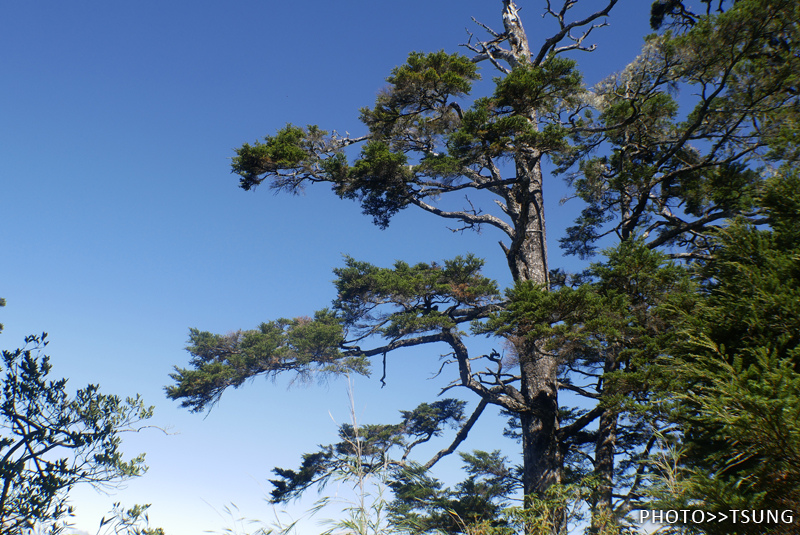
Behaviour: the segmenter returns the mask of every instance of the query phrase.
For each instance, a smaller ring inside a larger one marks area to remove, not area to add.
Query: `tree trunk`
[[[595,533],[601,533],[604,525],[613,521],[612,514],[614,479],[614,455],[616,451],[618,415],[617,411],[607,407],[600,416],[598,426],[598,433],[595,448],[595,473],[599,478],[599,485],[592,512],[592,527]],[[606,355],[604,366],[604,376],[619,370],[617,351],[609,350]],[[608,394],[609,386],[605,380],[603,386],[603,394]]]
[[[515,237],[505,252],[510,270],[515,281],[523,281],[530,280],[547,288],[549,281],[544,208],[543,201],[543,178],[541,168],[541,154],[536,153],[517,156],[516,166],[517,180],[510,193],[508,207],[515,229]]]
[[[559,428],[557,378],[558,365],[555,355],[544,351],[544,340],[524,340],[517,349],[520,363],[521,389],[529,410],[520,414],[523,446],[523,485],[525,495],[542,496],[545,490],[554,484],[560,483],[563,461],[557,434]],[[516,180],[507,198],[507,208],[514,225],[514,237],[505,253],[510,270],[515,281],[532,281],[548,291],[549,275],[543,196],[543,177],[541,167],[541,152],[531,147],[517,154],[515,158]],[[530,62],[531,55],[527,37],[513,1],[504,0],[503,18],[506,35],[515,59],[511,64],[512,68],[519,62]],[[537,122],[536,111],[530,109],[528,119],[535,126]]]
[[[595,472],[600,480],[599,486],[592,514],[592,526],[596,533],[601,533],[602,527],[612,521],[612,507],[614,472],[614,458],[617,436],[617,424],[618,416],[615,411],[608,409],[601,414],[599,422],[595,456]]]
[[[557,434],[559,429],[557,376],[558,364],[556,356],[544,350],[544,340],[524,340],[519,344],[518,351],[520,365],[522,393],[529,411],[520,414],[522,430],[523,454],[523,483],[525,495],[543,496],[544,491],[552,485],[560,483],[563,460]],[[528,154],[517,157],[517,180],[511,192],[509,206],[515,225],[515,238],[506,252],[507,260],[515,281],[532,281],[543,286],[543,291],[547,291],[549,280],[547,262],[546,237],[542,188],[542,176],[539,154]]]
[[[548,488],[561,482],[563,458],[558,437],[559,424],[557,375],[558,363],[556,355],[544,350],[545,340],[524,340],[525,333],[520,333],[521,337],[517,349],[520,365],[521,389],[528,410],[520,413],[523,454],[523,488],[526,496],[542,497]],[[514,226],[514,235],[509,247],[503,247],[514,282],[531,281],[542,286],[543,291],[549,291],[549,274],[543,198],[543,178],[541,166],[542,152],[532,147],[522,149],[515,156],[516,179],[506,198],[506,206]],[[508,61],[512,68],[532,61],[527,37],[513,1],[504,0],[503,18],[505,36],[513,54]],[[537,112],[530,109],[526,115],[532,126],[537,127]],[[561,522],[557,520],[551,532],[558,533]]]
[[[557,435],[559,427],[556,377],[557,367],[556,357],[543,351],[539,341],[528,343],[525,353],[520,359],[522,378],[522,389],[529,411],[521,414],[524,470],[523,479],[525,495],[535,494],[541,497],[550,485],[561,483],[562,456]]]

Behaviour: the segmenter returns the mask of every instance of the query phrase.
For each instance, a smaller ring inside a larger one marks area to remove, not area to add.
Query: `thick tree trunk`
[[[520,413],[523,448],[523,485],[525,495],[541,497],[548,488],[561,482],[563,460],[558,435],[559,428],[557,375],[558,363],[556,356],[544,350],[544,340],[525,340],[520,340],[517,348],[520,365],[521,389],[528,410]],[[543,291],[549,290],[549,274],[543,198],[543,178],[541,166],[541,152],[531,148],[521,150],[515,157],[516,179],[505,201],[514,226],[514,237],[505,251],[508,264],[515,281],[532,281],[542,286]],[[527,37],[513,1],[504,0],[503,17],[505,36],[513,54],[509,61],[511,68],[532,61]],[[536,110],[529,110],[528,119],[532,125],[537,126]],[[557,519],[551,530],[557,534],[562,523]]]
[[[616,451],[618,412],[608,407],[600,416],[598,426],[598,432],[595,447],[595,473],[599,479],[599,485],[592,513],[592,527],[599,533],[603,525],[612,521],[612,514],[614,479],[614,456]],[[604,365],[604,372],[605,376],[618,370],[619,364],[616,351],[608,350]],[[603,394],[608,393],[608,384],[604,380],[603,387]]]
[[[542,495],[547,488],[561,482],[562,460],[558,438],[559,422],[558,418],[557,357],[543,350],[544,340],[526,340],[518,346],[521,374],[521,388],[529,411],[520,414],[523,446],[523,483],[525,495]],[[548,291],[549,275],[543,196],[543,177],[541,167],[541,153],[531,148],[515,156],[516,180],[507,198],[507,206],[514,225],[514,238],[505,252],[510,270],[515,281],[532,281],[543,286],[543,291]],[[527,37],[513,1],[504,0],[503,20],[507,39],[513,53],[512,68],[518,63],[530,62],[530,50]],[[536,112],[530,109],[529,120],[534,126],[537,122]]]
[[[615,411],[608,409],[601,414],[599,422],[595,456],[595,472],[600,480],[599,486],[592,516],[592,526],[599,532],[602,525],[611,521],[614,473],[614,458],[617,436],[617,426],[618,416]]]
[[[525,495],[535,494],[541,496],[548,487],[561,481],[562,456],[557,435],[559,427],[556,375],[557,369],[557,361],[554,355],[547,353],[540,348],[542,344],[537,341],[528,344],[524,355],[519,358],[522,374],[522,390],[530,412],[521,413],[524,470],[523,479]]]
[[[549,281],[544,208],[543,201],[543,179],[540,162],[541,156],[537,153],[529,155],[519,155],[516,163],[517,181],[511,191],[508,206],[515,228],[515,237],[505,252],[510,270],[515,281],[523,281],[530,280],[547,288]]]
[[[560,483],[563,460],[558,439],[559,422],[558,417],[557,359],[555,355],[544,350],[544,340],[523,340],[518,347],[521,376],[521,389],[529,411],[520,414],[522,430],[523,452],[523,482],[525,494],[541,496],[549,486]],[[516,235],[506,253],[509,266],[516,281],[532,281],[543,286],[543,291],[547,291],[549,280],[547,262],[546,239],[542,186],[543,179],[538,154],[518,156],[516,165],[517,181],[511,192],[509,206],[514,219]]]

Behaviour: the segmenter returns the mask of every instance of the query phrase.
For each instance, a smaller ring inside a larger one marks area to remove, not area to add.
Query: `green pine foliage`
[[[450,328],[466,320],[463,315],[469,309],[471,315],[479,315],[498,300],[498,291],[496,282],[480,274],[484,261],[472,255],[442,262],[426,264],[422,263],[412,266],[402,261],[397,261],[392,269],[381,268],[346,257],[345,261],[346,267],[335,269],[338,296],[334,303],[334,308],[342,313],[347,324],[373,334],[379,333],[387,338],[394,338],[446,328]],[[377,316],[371,311],[382,305],[392,305],[393,313],[381,317]]]
[[[758,228],[739,219],[718,233],[716,256],[698,271],[704,283],[703,294],[686,322],[685,337],[675,353],[678,359],[670,363],[673,419],[683,430],[685,468],[682,495],[672,497],[711,511],[777,509],[793,509],[800,500],[800,304],[800,240],[796,229],[800,220],[800,180],[796,171],[783,173],[768,180],[762,201],[772,228]],[[709,529],[708,533],[795,533],[798,523],[790,525],[748,527],[727,525]]]
[[[463,468],[468,477],[453,487],[444,487],[440,481],[432,477],[423,466],[412,464],[398,471],[389,484],[395,496],[389,507],[391,521],[402,531],[414,534],[432,533],[459,534],[484,524],[508,534],[508,522],[503,519],[503,512],[509,503],[509,497],[518,491],[521,484],[517,474],[509,465],[508,460],[498,451],[488,452],[476,451],[471,453],[461,453]]]
[[[372,216],[375,224],[381,228],[387,228],[390,218],[407,205],[408,188],[407,182],[412,175],[406,154],[399,152],[393,152],[388,144],[378,139],[365,145],[359,158],[350,169],[345,179],[335,185],[334,190],[342,199],[360,199],[364,214]]]
[[[407,457],[413,448],[441,435],[447,427],[454,427],[463,422],[465,402],[447,397],[430,404],[424,402],[411,411],[401,411],[402,420],[396,424],[370,424],[355,426],[349,423],[341,425],[339,429],[340,442],[322,447],[318,452],[304,454],[298,470],[277,468],[272,471],[279,477],[270,481],[274,487],[270,497],[273,503],[287,502],[298,497],[312,485],[323,485],[357,464],[360,473],[369,476],[405,469]]]
[[[192,355],[191,368],[176,368],[171,377],[177,384],[165,388],[169,398],[182,400],[182,405],[196,412],[212,407],[228,387],[238,388],[248,380],[260,375],[275,376],[280,373],[294,372],[297,379],[303,380],[355,373],[366,375],[370,373],[368,357],[382,354],[392,348],[419,344],[430,339],[414,337],[422,334],[441,339],[442,332],[487,314],[498,299],[496,283],[481,274],[482,260],[470,255],[443,262],[411,266],[398,261],[393,268],[381,268],[346,257],[344,268],[336,269],[338,297],[331,308],[318,311],[313,318],[281,319],[263,323],[256,329],[222,335],[191,329],[188,350]],[[357,344],[367,336],[380,336],[389,342],[384,349],[364,351]]]
[[[387,79],[389,87],[379,95],[374,108],[362,108],[360,118],[377,140],[389,140],[393,151],[425,150],[438,144],[440,136],[452,129],[457,115],[457,107],[451,107],[452,97],[463,97],[471,91],[473,81],[480,79],[477,66],[466,56],[439,51],[434,53],[411,52],[405,64],[395,68]],[[416,139],[405,135],[410,129],[417,133]]]
[[[366,362],[357,355],[347,355],[339,349],[344,340],[344,326],[335,313],[329,310],[323,310],[316,313],[314,318],[281,319],[263,323],[256,329],[222,335],[191,329],[188,350],[193,356],[191,362],[192,368],[176,368],[171,377],[177,384],[166,388],[167,395],[174,399],[184,398],[181,405],[197,412],[214,405],[227,387],[237,388],[249,379],[261,374],[274,375],[283,372],[295,372],[296,379],[305,380],[316,374],[320,377],[331,375],[353,373],[368,374],[369,370]]]
[[[307,156],[307,130],[289,124],[274,136],[265,137],[265,143],[256,142],[253,146],[246,143],[236,151],[237,155],[233,160],[232,168],[234,172],[242,175],[241,184],[242,189],[248,190],[258,184],[258,175],[265,173],[276,172],[284,170],[295,171],[300,171]]]
[[[571,132],[561,121],[562,113],[580,106],[581,97],[584,93],[581,75],[576,69],[574,61],[557,57],[550,57],[540,65],[521,64],[510,71],[507,76],[495,79],[496,86],[493,97],[477,99],[472,107],[464,112],[461,127],[448,136],[447,145],[451,154],[465,163],[476,163],[484,161],[485,157],[509,157],[518,152],[534,150],[558,158],[558,154],[571,150],[567,139]]]

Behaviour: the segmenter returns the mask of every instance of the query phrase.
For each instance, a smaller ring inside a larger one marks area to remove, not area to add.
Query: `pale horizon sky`
[[[249,194],[239,189],[229,167],[234,148],[267,135],[289,122],[359,135],[366,129],[358,122],[359,107],[371,106],[387,75],[413,51],[461,51],[469,30],[482,35],[470,17],[501,30],[501,1],[322,2],[216,1],[65,2],[47,1],[0,3],[0,42],[3,82],[0,88],[0,255],[0,294],[8,303],[0,312],[0,348],[20,348],[25,334],[48,332],[54,377],[69,377],[72,390],[93,382],[122,397],[138,393],[157,410],[151,424],[171,430],[169,435],[153,430],[125,437],[124,448],[131,455],[146,451],[150,472],[109,496],[81,487],[73,495],[76,528],[93,534],[113,503],[151,503],[150,519],[170,535],[191,535],[230,527],[218,513],[234,502],[245,516],[270,520],[271,508],[266,504],[272,467],[296,468],[303,453],[335,440],[336,424],[350,418],[345,382],[291,388],[260,379],[226,395],[210,415],[191,414],[163,396],[173,365],[186,366],[189,356],[184,350],[190,327],[222,333],[251,328],[272,318],[310,315],[333,300],[332,269],[341,266],[343,254],[386,267],[399,259],[412,263],[438,261],[470,252],[486,259],[486,273],[506,286],[510,279],[495,231],[452,233],[447,222],[408,208],[381,232],[354,202],[338,200],[327,187],[309,188],[305,196],[275,196],[265,187]],[[356,413],[361,422],[394,422],[401,411],[433,399],[448,378],[428,379],[436,369],[437,349],[403,352],[389,358],[386,389],[375,378],[355,380]],[[633,61],[648,30],[649,2],[619,1],[605,27],[592,33],[598,51],[575,56],[591,84]],[[547,179],[545,194],[551,267],[575,268],[576,258],[562,258],[557,241],[582,207],[575,201],[558,205],[568,191],[560,177]],[[497,437],[504,421],[498,417],[481,423],[464,447],[516,451],[517,444]],[[520,0],[521,14],[534,48],[552,28],[540,16],[543,2]],[[484,91],[496,74],[488,64],[481,67]],[[460,463],[456,457],[442,463],[442,473],[455,473]],[[436,451],[452,438],[452,433],[429,449]],[[313,500],[291,507],[296,516]]]

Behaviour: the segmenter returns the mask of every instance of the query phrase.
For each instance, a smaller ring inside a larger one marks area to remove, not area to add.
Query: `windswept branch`
[[[448,447],[441,450],[434,455],[428,462],[424,464],[424,469],[430,469],[442,458],[454,452],[467,437],[470,431],[481,415],[488,404],[487,399],[481,398],[475,410],[457,433],[453,441]]]

